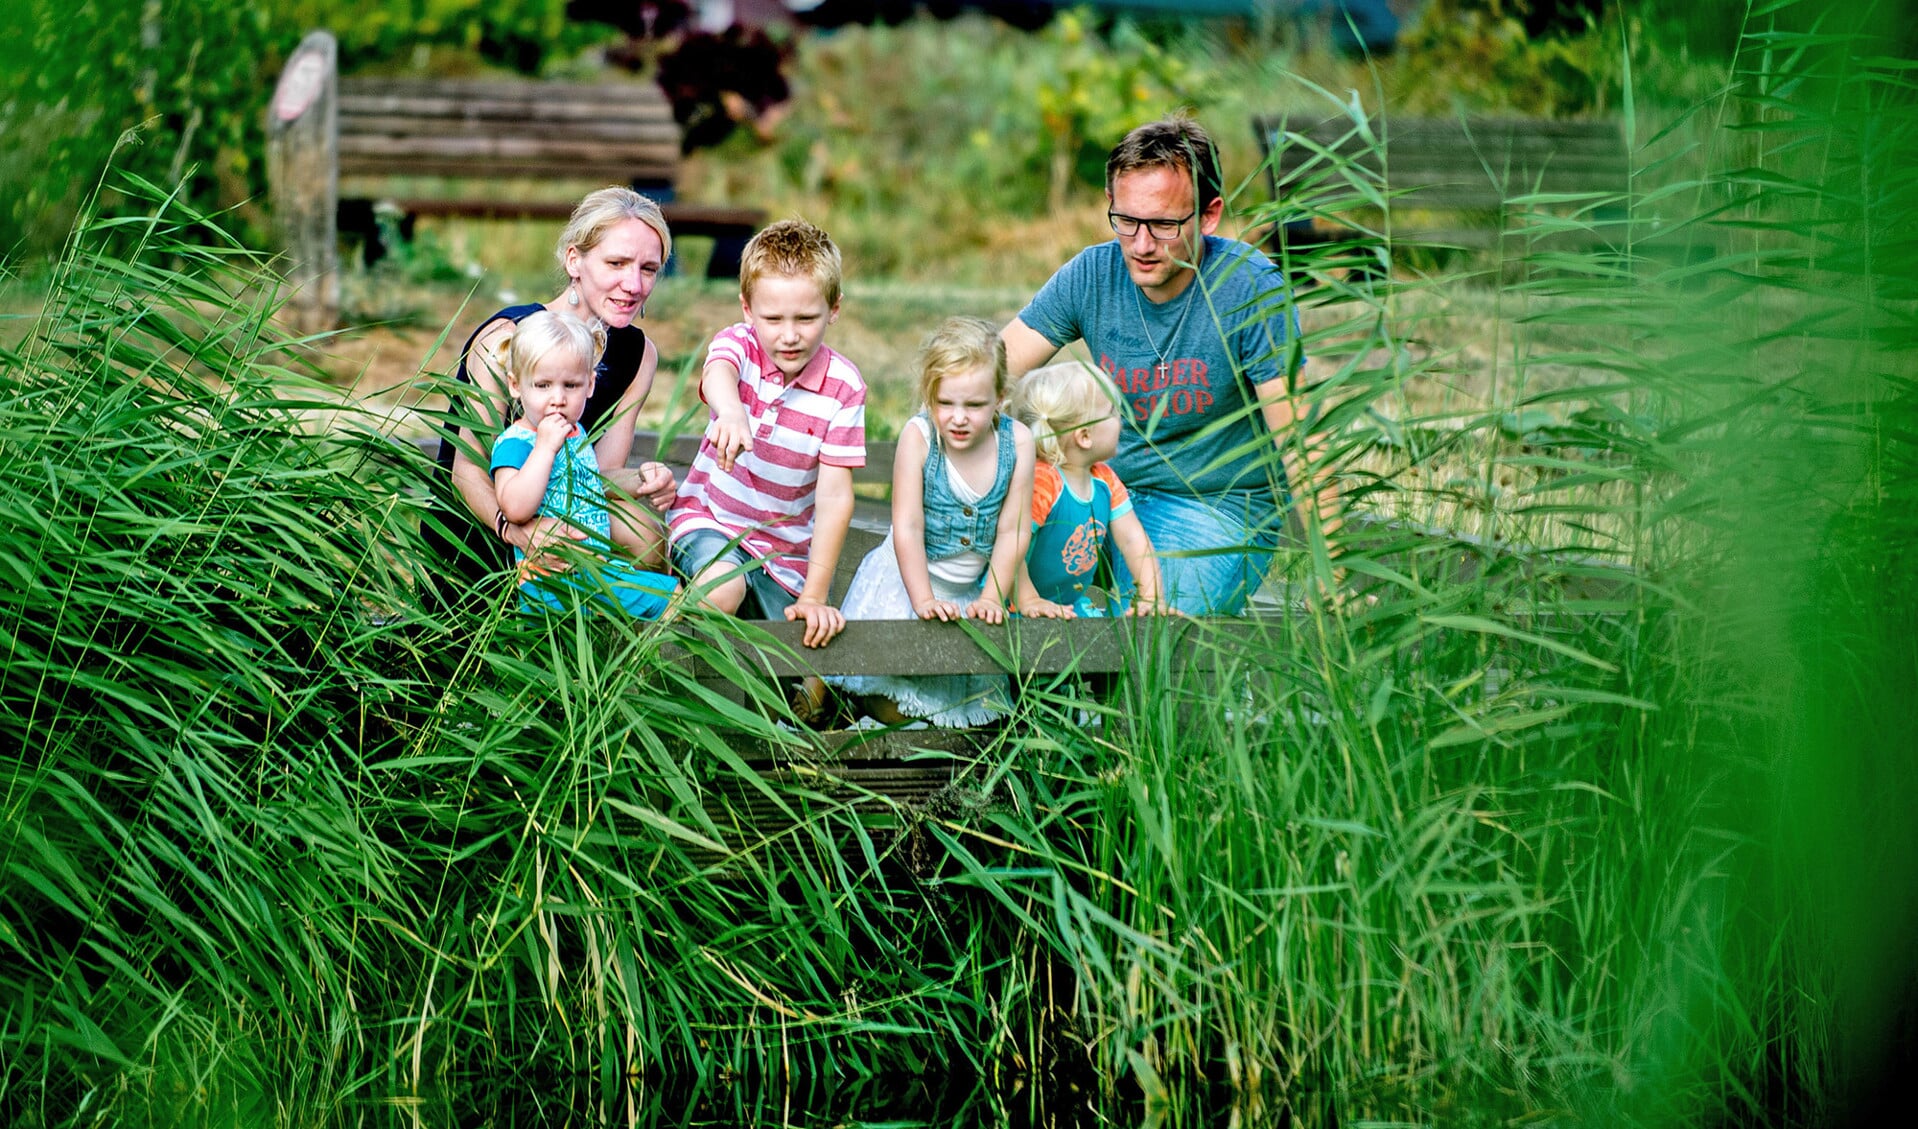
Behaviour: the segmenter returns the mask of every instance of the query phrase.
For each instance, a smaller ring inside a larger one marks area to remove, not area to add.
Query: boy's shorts
[[[769,576],[759,561],[732,538],[713,530],[702,529],[691,531],[671,544],[672,563],[690,585],[705,570],[716,563],[724,563],[730,570],[750,566],[741,576],[746,581],[747,593],[735,615],[744,619],[783,619],[785,612],[798,598]]]

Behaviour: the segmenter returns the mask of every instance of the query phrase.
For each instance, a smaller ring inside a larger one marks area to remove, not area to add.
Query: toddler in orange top
[[[1164,611],[1160,572],[1150,542],[1122,482],[1105,462],[1116,453],[1120,430],[1116,391],[1099,371],[1075,361],[1033,370],[1018,385],[1013,411],[1033,432],[1037,456],[1032,499],[1033,534],[1017,582],[1017,610],[1022,616],[1059,617],[1107,614],[1104,602],[1092,599],[1097,565],[1109,537],[1135,578],[1137,597],[1125,614],[1151,614]]]

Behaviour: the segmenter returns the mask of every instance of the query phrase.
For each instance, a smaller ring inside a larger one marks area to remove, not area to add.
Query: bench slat
[[[357,144],[368,138],[397,137],[451,137],[465,139],[484,137],[499,126],[499,122],[469,117],[426,118],[395,114],[367,114],[341,119],[341,144]],[[668,119],[663,121],[623,121],[591,120],[543,122],[538,127],[543,137],[599,141],[607,144],[653,146],[670,146],[677,152],[679,137],[678,128]]]
[[[405,214],[423,216],[469,218],[500,218],[504,217],[558,219],[569,218],[576,204],[574,200],[513,200],[414,198],[383,198]],[[662,212],[670,228],[677,234],[715,235],[720,234],[748,234],[763,222],[765,213],[759,209],[672,203],[661,204]]]
[[[1619,123],[1611,121],[1554,121],[1516,118],[1458,119],[1393,118],[1374,123],[1377,143],[1355,135],[1349,118],[1310,121],[1264,116],[1253,119],[1256,136],[1267,159],[1268,181],[1276,200],[1291,203],[1303,195],[1316,199],[1320,208],[1340,209],[1366,206],[1344,182],[1346,175],[1311,145],[1323,147],[1378,179],[1393,193],[1394,233],[1405,243],[1481,247],[1499,244],[1503,235],[1496,225],[1468,229],[1455,221],[1439,227],[1427,213],[1504,212],[1510,199],[1535,194],[1623,194],[1629,186],[1630,162]],[[1612,236],[1603,230],[1588,234],[1572,231],[1554,233],[1550,238],[1565,245],[1601,243]],[[1313,144],[1304,144],[1284,136],[1288,129]]]
[[[677,145],[671,142],[621,143],[616,145],[587,138],[472,134],[464,136],[356,135],[339,139],[342,168],[350,168],[357,159],[411,159],[417,161],[457,161],[481,175],[504,163],[533,163],[562,169],[574,164],[634,164],[667,168],[677,164]]]

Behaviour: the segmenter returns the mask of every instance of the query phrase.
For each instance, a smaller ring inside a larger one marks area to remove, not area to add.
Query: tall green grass
[[[845,806],[804,783],[766,783],[726,743],[748,737],[810,753],[770,722],[784,707],[738,655],[734,630],[520,617],[506,576],[493,585],[494,611],[476,622],[443,620],[420,596],[439,568],[419,544],[428,462],[346,417],[314,430],[298,350],[270,322],[275,295],[256,257],[237,245],[181,242],[180,229],[217,222],[143,184],[128,187],[154,194],[151,218],[93,222],[80,230],[30,336],[4,356],[0,454],[9,470],[0,758],[7,832],[0,908],[0,1099],[12,1124],[92,1123],[142,1109],[163,1122],[212,1106],[297,1124],[332,1104],[470,1077],[702,1077],[917,1068],[977,1042],[979,1004],[956,983],[988,975],[957,956],[970,925],[933,913],[913,884],[879,877],[882,842],[841,853],[857,826]],[[742,706],[692,679],[687,654],[754,692]],[[748,800],[774,811],[772,824],[744,821]]]
[[[1377,605],[1295,617],[1213,679],[1184,676],[1171,654],[1140,668],[1102,730],[1084,731],[1063,700],[1025,745],[1024,793],[992,830],[948,829],[964,883],[987,891],[1073,967],[1077,1029],[1098,1075],[1176,1107],[1182,1091],[1225,1076],[1248,1111],[1339,1109],[1342,1120],[1503,1120],[1547,1113],[1633,1123],[1801,1123],[1842,1110],[1910,1015],[1910,969],[1895,957],[1908,933],[1913,845],[1888,796],[1909,795],[1913,737],[1909,518],[1913,85],[1884,25],[1787,2],[1750,15],[1720,97],[1688,115],[1632,103],[1628,54],[1625,112],[1637,173],[1625,198],[1515,198],[1504,254],[1459,271],[1352,276],[1312,257],[1288,264],[1320,283],[1305,301],[1323,307],[1304,349],[1342,361],[1320,390],[1329,463],[1355,472],[1389,449],[1395,473],[1352,477],[1358,508],[1445,529],[1471,518],[1476,538],[1406,537],[1389,525],[1343,538]],[[1405,410],[1407,381],[1442,378],[1445,360],[1412,351],[1397,314],[1438,289],[1492,287],[1501,307],[1498,373],[1489,400],[1428,415]],[[1315,189],[1270,215],[1341,214],[1389,196],[1394,183],[1336,166]],[[1292,577],[1305,591],[1329,564],[1311,530]],[[1549,249],[1544,237],[1583,229],[1597,238],[1590,253]],[[1439,490],[1405,471],[1449,466],[1458,479]],[[1392,233],[1390,208],[1379,234],[1395,258],[1421,261]],[[1358,133],[1390,128],[1339,97]]]
[[[1134,668],[1100,701],[1067,680],[1037,682],[965,788],[887,831],[803,772],[766,780],[734,750],[759,741],[804,767],[816,756],[742,649],[750,629],[696,618],[680,628],[518,615],[503,576],[490,615],[449,621],[418,595],[442,567],[420,548],[426,462],[368,428],[310,426],[300,348],[274,329],[272,277],[208,218],[149,185],[149,217],[83,223],[30,333],[0,358],[0,562],[0,727],[0,1109],[17,1125],[357,1120],[370,1099],[511,1089],[570,1094],[617,1111],[634,1077],[770,1085],[950,1072],[984,1079],[989,1118],[1029,1118],[1028,1097],[1068,1082],[1182,1122],[1200,1100],[1230,1102],[1239,1120],[1803,1124],[1836,1115],[1868,1085],[1909,996],[1910,838],[1913,655],[1912,74],[1871,23],[1787,2],[1750,15],[1721,96],[1690,116],[1629,104],[1641,169],[1628,199],[1590,202],[1569,221],[1520,201],[1531,230],[1598,223],[1613,247],[1571,255],[1514,236],[1502,261],[1366,280],[1305,260],[1323,442],[1291,452],[1347,472],[1355,507],[1427,527],[1478,514],[1472,538],[1353,523],[1340,561],[1377,602],[1300,607],[1203,674],[1148,627]],[[1407,388],[1446,375],[1403,321],[1467,287],[1499,308],[1499,381],[1483,402],[1430,404]],[[1330,545],[1311,527],[1282,578],[1301,595],[1330,577]],[[748,689],[740,704],[691,677],[688,652]],[[1346,168],[1299,208],[1365,193]],[[750,1117],[776,1121],[787,1107],[754,1097]]]

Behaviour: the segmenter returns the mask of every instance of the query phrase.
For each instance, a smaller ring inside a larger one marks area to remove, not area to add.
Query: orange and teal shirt
[[[1033,493],[1033,534],[1027,556],[1028,572],[1039,594],[1048,600],[1070,606],[1084,614],[1091,606],[1087,598],[1093,585],[1111,521],[1132,511],[1132,502],[1120,478],[1105,462],[1092,466],[1091,494],[1083,498],[1076,494],[1056,466],[1042,461],[1036,464]]]

